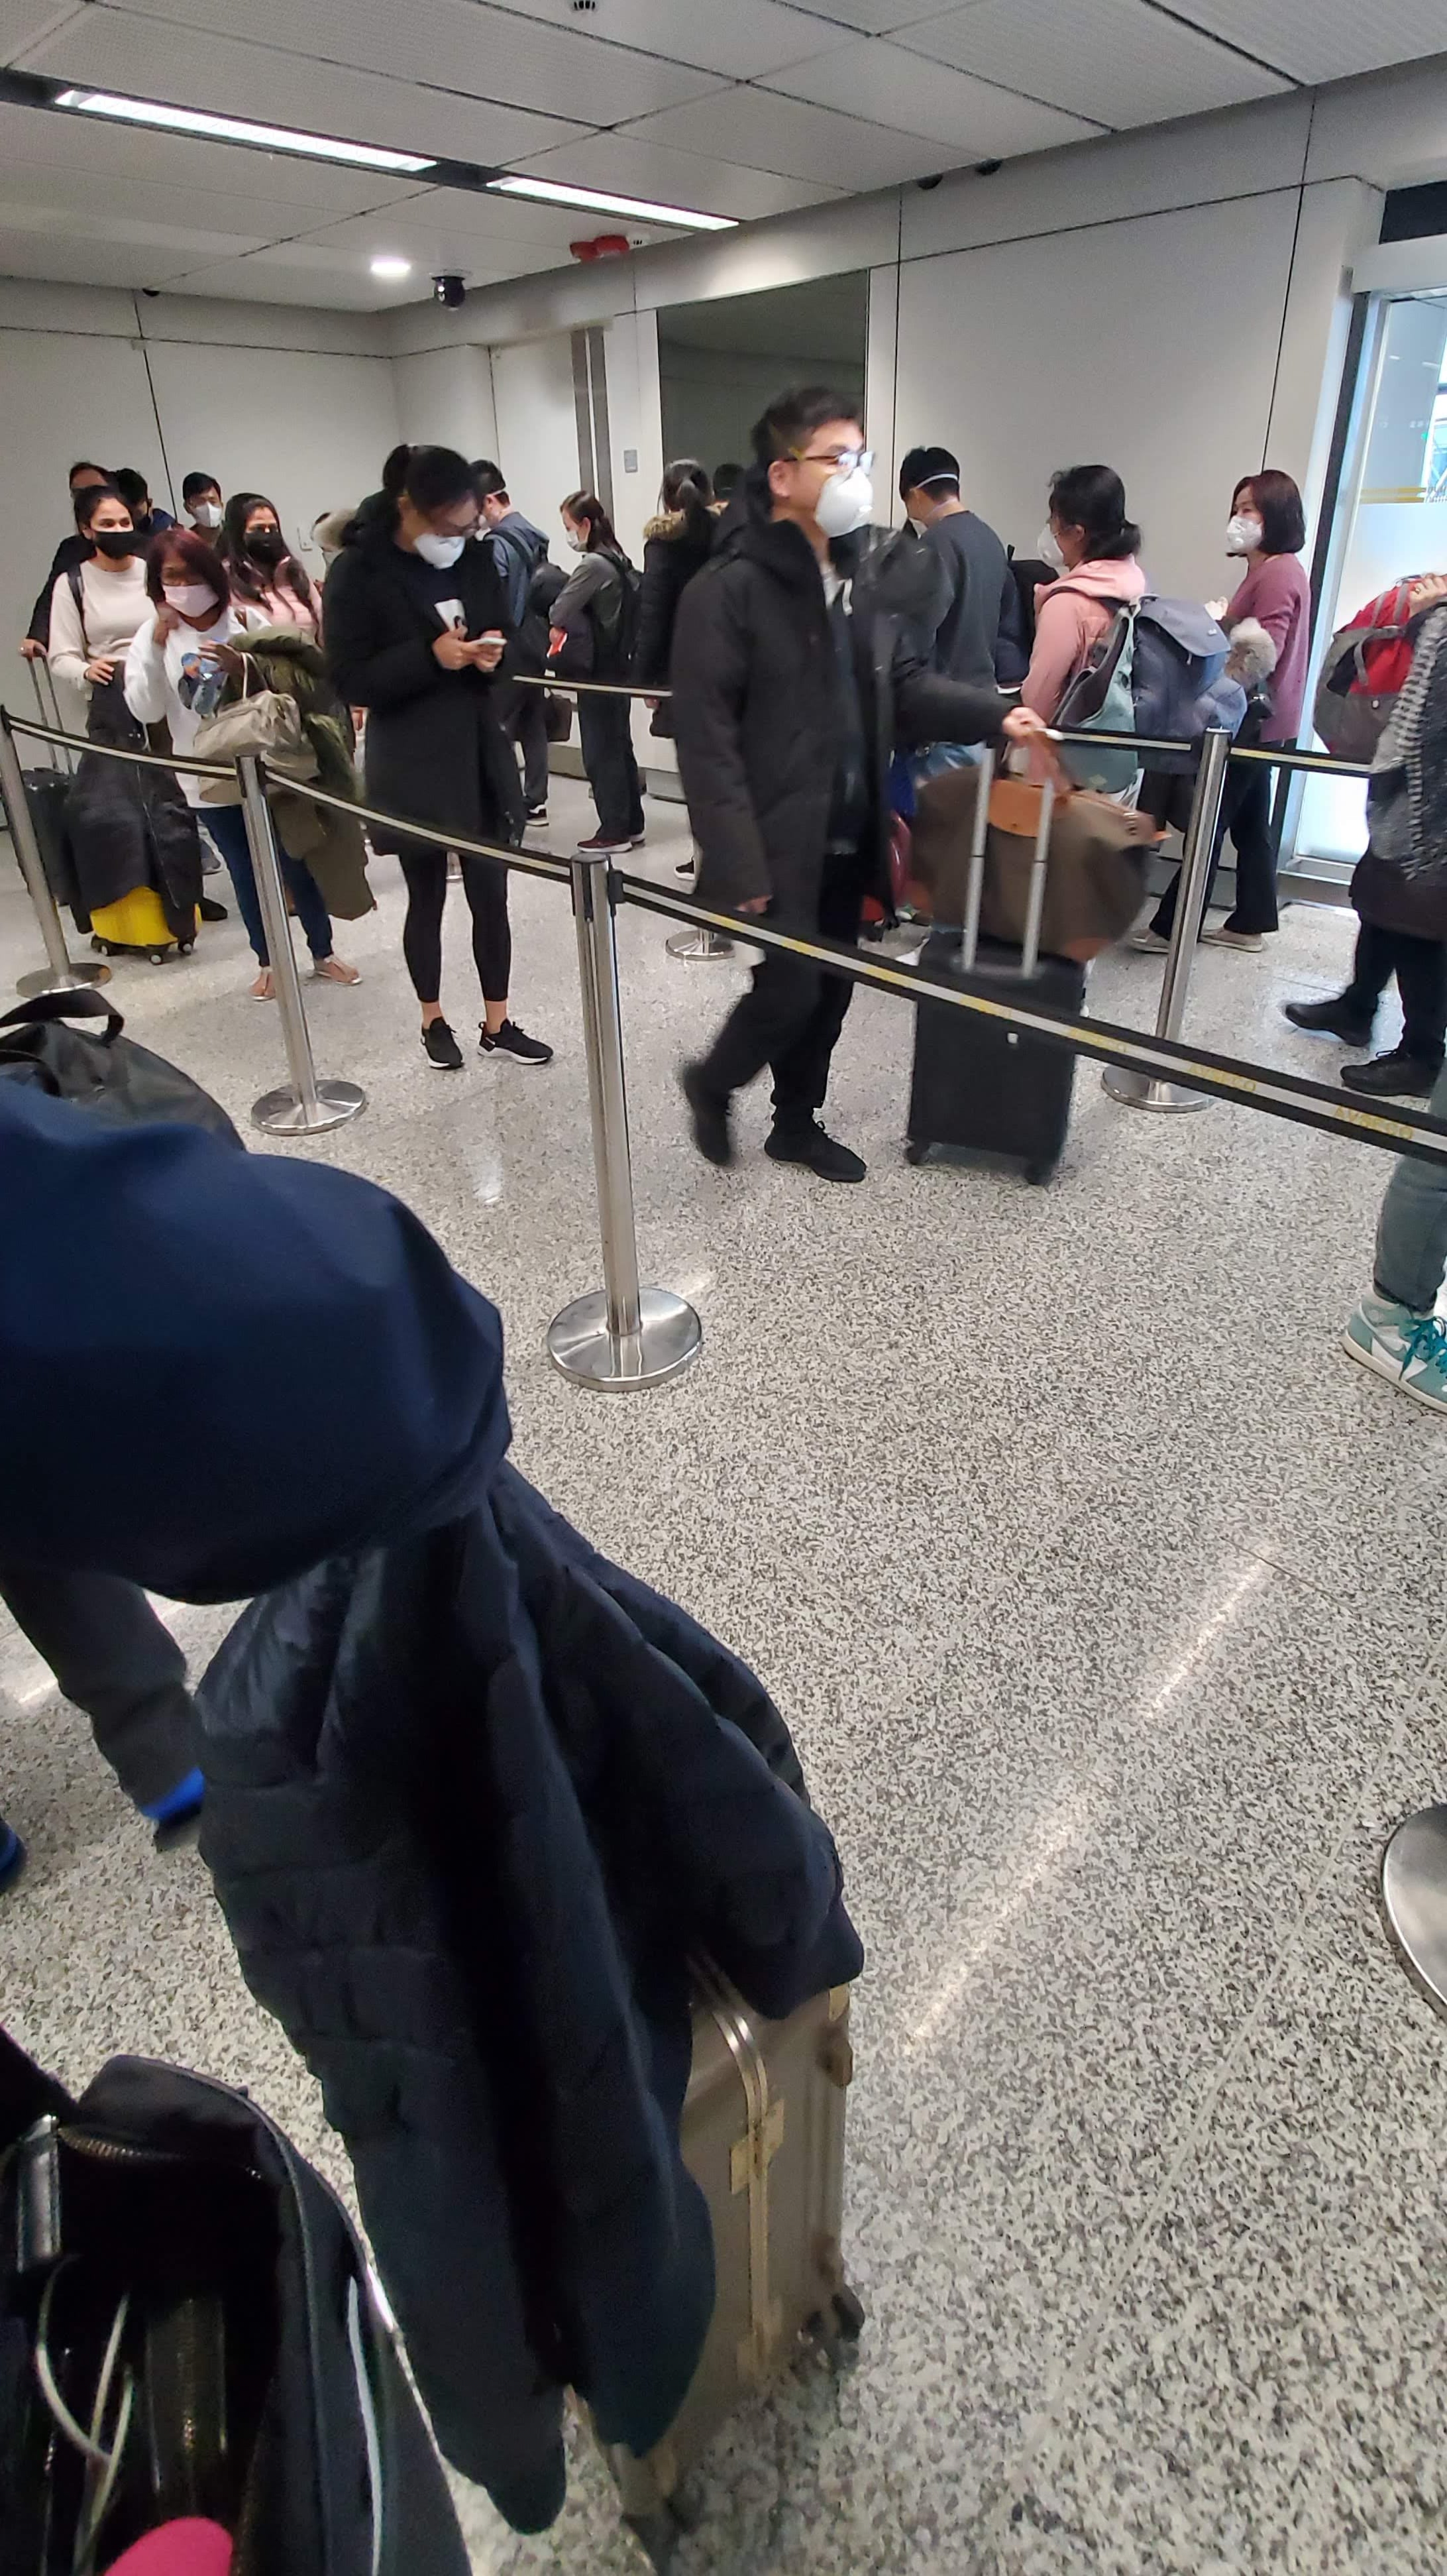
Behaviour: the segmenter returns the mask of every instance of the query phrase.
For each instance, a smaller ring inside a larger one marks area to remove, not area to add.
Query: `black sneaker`
[[[1372,1022],[1349,1009],[1345,995],[1339,995],[1314,1003],[1286,1002],[1283,1013],[1293,1025],[1308,1032],[1328,1034],[1351,1046],[1365,1046],[1371,1040]]]
[[[422,1032],[422,1042],[430,1064],[437,1069],[462,1070],[464,1060],[453,1031],[445,1020],[440,1018],[428,1024]]]
[[[819,1177],[833,1182],[856,1183],[865,1179],[867,1168],[861,1158],[829,1135],[816,1120],[799,1129],[775,1127],[765,1142],[765,1152],[774,1160],[803,1166]]]
[[[1343,1066],[1339,1072],[1342,1083],[1353,1090],[1371,1095],[1427,1098],[1432,1094],[1443,1067],[1413,1057],[1401,1046],[1364,1064]]]
[[[202,893],[198,900],[198,911],[203,922],[219,922],[229,918],[228,908],[221,902]]]
[[[700,1154],[713,1165],[723,1168],[732,1164],[733,1154],[728,1095],[719,1095],[705,1083],[701,1065],[686,1064],[680,1075],[681,1087],[691,1115],[693,1140]]]
[[[554,1049],[530,1036],[509,1017],[496,1032],[489,1031],[484,1024],[479,1033],[480,1051],[485,1055],[496,1053],[503,1054],[522,1065],[538,1067],[545,1066],[553,1060]]]
[[[548,808],[546,803],[529,806],[526,810],[526,819],[529,824],[538,824],[545,823],[548,818]]]

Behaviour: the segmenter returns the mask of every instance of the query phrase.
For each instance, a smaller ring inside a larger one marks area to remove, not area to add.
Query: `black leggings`
[[[447,854],[443,847],[421,849],[399,859],[409,895],[403,933],[404,957],[415,992],[424,1005],[436,1003],[440,996],[442,923],[447,884]],[[497,861],[463,853],[460,860],[463,889],[471,913],[473,955],[484,1001],[503,1002],[509,994],[511,955],[506,869]]]

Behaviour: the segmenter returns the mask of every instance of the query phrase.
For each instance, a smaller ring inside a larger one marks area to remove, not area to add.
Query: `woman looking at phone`
[[[227,678],[241,673],[242,659],[231,639],[243,632],[232,606],[229,578],[219,554],[197,534],[172,526],[153,542],[147,560],[147,590],[151,606],[125,656],[124,694],[129,709],[144,724],[166,723],[174,753],[183,757],[194,752],[200,723],[216,709]],[[241,806],[204,805],[205,825],[226,863],[259,970],[251,988],[253,998],[273,999],[274,988],[262,915]],[[279,851],[280,866],[320,979],[351,985],[361,980],[357,969],[334,956],[330,918],[317,884],[304,864]],[[189,804],[200,807],[202,781],[181,771],[181,783]]]
[[[512,756],[497,710],[497,675],[507,641],[507,607],[490,548],[476,542],[481,505],[472,467],[458,452],[437,446],[400,447],[385,462],[381,496],[365,504],[347,528],[324,587],[324,637],[329,676],[346,704],[367,709],[364,756],[367,803],[418,823],[416,834],[370,825],[373,850],[398,856],[408,890],[403,953],[421,1008],[421,1042],[431,1067],[459,1071],[464,1058],[440,1004],[441,944],[448,843],[456,836],[506,843]],[[459,861],[484,1009],[480,1051],[529,1066],[548,1064],[553,1050],[527,1035],[509,1015],[511,952],[506,868],[499,862],[463,852]]]

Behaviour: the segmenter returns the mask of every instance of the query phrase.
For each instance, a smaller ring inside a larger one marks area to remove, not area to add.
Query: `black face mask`
[[[100,554],[113,561],[119,561],[131,556],[137,551],[139,542],[134,530],[107,529],[91,530],[92,543]]]
[[[276,566],[288,556],[289,550],[284,534],[278,529],[259,527],[247,532],[244,542],[247,553],[264,565]]]

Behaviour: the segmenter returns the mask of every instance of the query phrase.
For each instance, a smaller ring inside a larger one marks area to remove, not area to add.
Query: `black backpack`
[[[234,2576],[466,2576],[469,2563],[447,2487],[355,2232],[341,2203],[273,2121],[242,2092],[172,2066],[130,2056],[110,2059],[76,2102],[0,2030],[0,2530],[7,2569],[106,2565],[156,2525],[196,2515],[232,2535]],[[88,2433],[114,2471],[77,2448],[74,2432]]]
[[[617,593],[607,593],[608,608],[595,607],[593,617],[598,643],[594,661],[594,676],[599,679],[624,680],[631,676],[636,653],[641,610],[642,579],[639,571],[624,553],[608,548],[607,554],[619,577]]]

